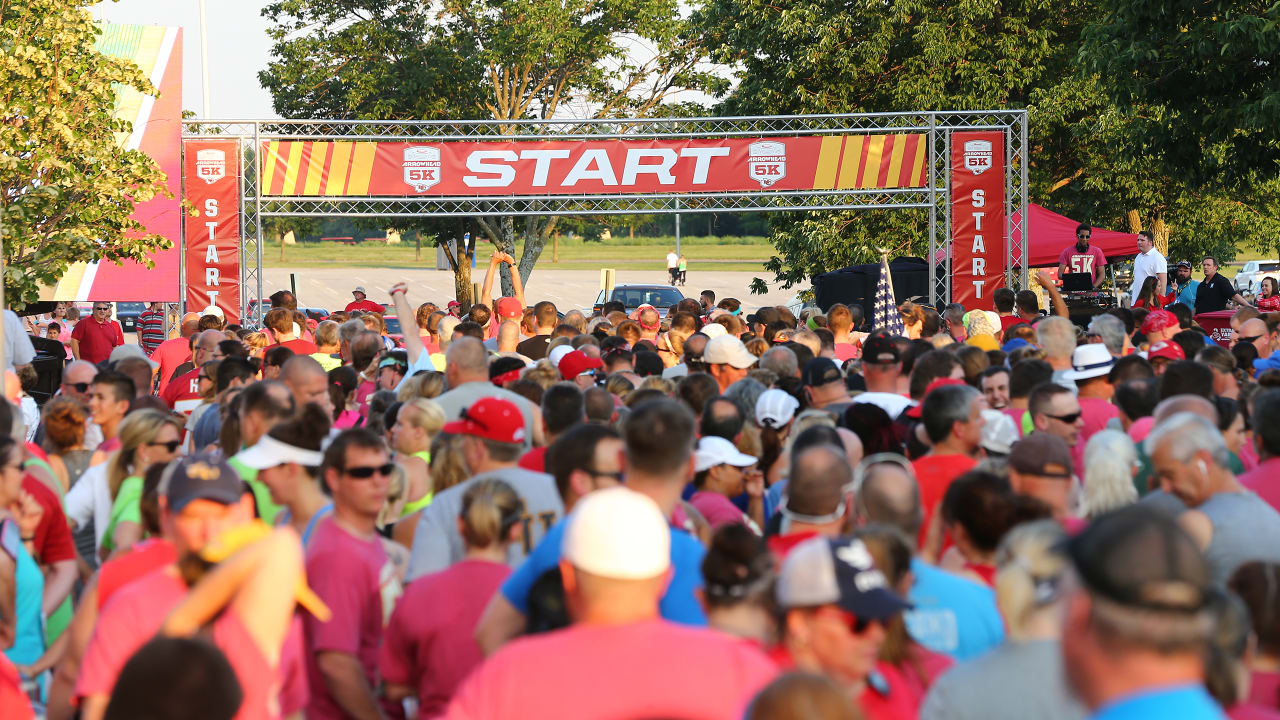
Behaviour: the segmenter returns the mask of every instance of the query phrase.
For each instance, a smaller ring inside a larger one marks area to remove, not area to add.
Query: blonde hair
[[[1077,337],[1074,324],[1066,318],[1054,316],[1045,318],[1037,322],[1035,327],[1038,343],[1049,357],[1070,357],[1077,346]]]
[[[560,373],[550,361],[551,360],[543,359],[538,361],[535,365],[524,372],[521,379],[528,380],[535,383],[545,391],[562,380]]]
[[[1008,532],[998,547],[995,561],[998,568],[994,584],[998,606],[1005,620],[1009,637],[1014,640],[1026,639],[1029,621],[1041,610],[1055,604],[1068,566],[1068,559],[1060,548],[1067,534],[1056,520],[1041,520],[1020,525]]]
[[[401,516],[407,488],[407,476],[400,464],[394,464],[392,472],[389,478],[389,487],[387,496],[376,520],[377,527],[384,527],[397,521]]]
[[[445,375],[438,371],[431,370],[421,372],[405,379],[397,391],[397,400],[403,403],[408,403],[416,399],[429,399],[438,397],[444,392]]]
[[[422,398],[416,398],[403,403],[397,416],[397,420],[404,420],[408,424],[425,430],[429,438],[434,438],[443,427],[446,421],[445,411],[433,400]],[[407,416],[402,415],[406,409],[413,409],[418,411]]]
[[[252,332],[245,336],[243,341],[249,349],[251,355],[258,356],[254,354],[259,353],[267,347],[268,343],[268,336],[264,333],[259,331],[257,332]]]
[[[432,439],[430,451],[431,456],[430,475],[433,491],[437,495],[447,489],[464,481],[470,477],[470,473],[465,463],[461,448],[463,436],[440,433]]]
[[[658,390],[668,396],[672,396],[675,390],[675,385],[673,381],[659,376],[648,376],[642,380],[639,390],[652,389]]]
[[[174,415],[153,409],[143,409],[128,413],[118,428],[118,438],[120,442],[120,449],[112,455],[108,463],[107,475],[110,497],[115,498],[123,481],[132,474],[138,448],[154,440],[164,426],[169,425],[180,433],[183,428],[181,423]]]
[[[519,521],[524,508],[521,498],[509,484],[501,480],[491,479],[477,482],[467,489],[462,498],[460,517],[463,521],[462,535],[468,548],[486,548],[502,543],[510,531]]]

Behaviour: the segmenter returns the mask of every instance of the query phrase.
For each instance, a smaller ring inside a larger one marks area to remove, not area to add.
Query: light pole
[[[206,119],[211,117],[208,66],[206,18],[206,0],[198,0],[201,49],[201,59],[203,114]]]

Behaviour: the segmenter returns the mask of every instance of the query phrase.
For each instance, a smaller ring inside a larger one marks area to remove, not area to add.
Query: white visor
[[[322,452],[303,449],[287,444],[268,435],[263,435],[256,445],[241,452],[235,457],[238,461],[255,470],[262,470],[290,463],[294,463],[308,467],[320,467],[323,463],[323,456]]]

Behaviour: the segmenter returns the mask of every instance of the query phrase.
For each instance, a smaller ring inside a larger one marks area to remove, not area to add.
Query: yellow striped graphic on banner
[[[865,137],[854,136],[847,138],[845,142],[838,186],[839,189],[849,189],[858,187],[858,173],[866,139]]]
[[[369,187],[375,154],[377,149],[377,143],[371,142],[362,142],[355,144],[346,191],[345,195],[367,195]]]
[[[883,150],[887,136],[883,135],[869,136],[867,145],[865,167],[859,187],[866,188],[874,188],[878,186],[878,177],[881,165]]]
[[[275,176],[279,154],[279,141],[267,141],[262,152],[264,157],[263,170],[260,189],[261,193],[267,195],[271,194],[271,186]]]
[[[303,142],[289,142],[287,150],[288,154],[286,162],[283,187],[281,191],[281,195],[293,195],[298,194],[296,188],[300,162],[304,144]]]
[[[903,160],[907,144],[911,141],[912,136],[904,135],[897,135],[894,140],[893,146],[889,160],[888,171],[886,178],[886,187],[899,187],[903,186],[901,174]]]
[[[303,194],[308,196],[319,195],[327,157],[332,145],[327,143],[312,143],[311,151],[305,183],[303,190]]]
[[[324,194],[330,196],[340,196],[344,194],[353,146],[352,142],[336,142],[330,155],[332,159],[329,170]]]
[[[830,189],[834,188],[837,170],[839,165],[841,148],[844,138],[840,136],[824,136],[821,143],[820,152],[813,185],[813,189]]]
[[[925,160],[929,153],[928,137],[924,135],[920,135],[917,145],[910,179],[910,183],[912,187],[920,187],[924,186],[926,181],[925,174]]]

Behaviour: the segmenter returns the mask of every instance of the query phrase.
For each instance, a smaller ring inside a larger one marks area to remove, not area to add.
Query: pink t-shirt
[[[850,343],[840,343],[838,342],[834,344],[834,353],[837,359],[842,362],[852,359],[856,359],[860,357],[860,347]]]
[[[1280,511],[1280,458],[1271,458],[1257,464],[1255,468],[1239,476],[1240,483],[1255,493],[1271,507]]]
[[[75,690],[76,697],[110,694],[121,671],[131,656],[158,632],[166,617],[186,597],[186,586],[169,565],[144,576],[116,592],[99,615],[91,641],[85,652]],[[297,660],[301,638],[296,629],[287,637],[281,656],[281,668],[295,667],[290,683],[281,683],[282,674],[272,669],[239,619],[228,611],[213,622],[213,641],[226,656],[240,683],[245,698],[235,720],[271,720],[300,709],[299,701],[306,693],[306,686],[297,687],[300,670]],[[291,700],[282,711],[280,698],[285,696]],[[288,691],[281,691],[281,684],[293,685]]]
[[[389,563],[379,538],[363,539],[346,532],[329,516],[318,522],[306,550],[306,571],[310,586],[332,611],[330,622],[321,622],[310,614],[305,615],[307,671],[311,694],[306,714],[309,720],[341,719],[347,717],[331,696],[316,660],[318,652],[331,651],[352,655],[360,662],[370,687],[378,687],[378,654],[383,630],[382,603],[380,588],[383,568]]]
[[[754,525],[746,515],[725,496],[716,492],[702,490],[697,492],[689,499],[689,503],[703,515],[714,530],[729,524],[744,524],[754,529]]]
[[[159,363],[158,373],[160,378],[158,392],[163,393],[169,382],[174,371],[181,365],[191,360],[190,342],[189,338],[179,337],[163,341],[150,356],[151,361]]]
[[[1280,672],[1268,671],[1254,671],[1251,676],[1250,693],[1247,702],[1270,708],[1280,708]]]
[[[756,647],[744,641],[706,629],[678,625],[658,619],[623,625],[580,626],[515,640],[491,657],[462,684],[444,716],[452,720],[478,720],[492,718],[557,718],[561,720],[609,718],[687,718],[737,720],[753,696],[777,675],[777,666]]]
[[[478,560],[463,560],[443,571],[424,576],[411,583],[399,601],[387,627],[381,654],[380,668],[385,682],[415,686],[419,703],[419,716],[429,718],[442,713],[460,684],[485,659],[474,638],[474,630],[490,600],[511,571],[507,564]]]
[[[1084,425],[1081,430],[1078,442],[1073,451],[1076,475],[1082,477],[1084,473],[1084,453],[1088,440],[1096,433],[1106,428],[1109,421],[1120,416],[1119,410],[1115,405],[1104,399],[1091,397],[1080,397],[1079,401]]]
[[[1092,273],[1092,278],[1096,281],[1101,270],[1107,263],[1105,255],[1099,247],[1092,246],[1084,253],[1079,253],[1073,243],[1065,248],[1059,256],[1059,265],[1065,265],[1068,273]]]

